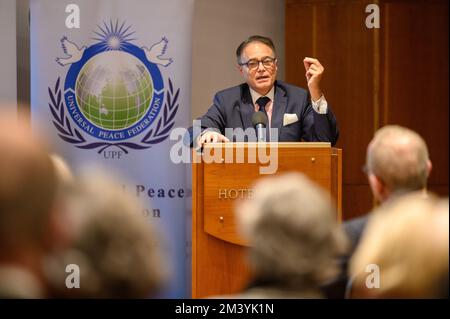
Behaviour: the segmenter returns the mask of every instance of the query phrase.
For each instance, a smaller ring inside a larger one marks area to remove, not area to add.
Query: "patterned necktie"
[[[259,111],[261,111],[265,113],[267,117],[269,117],[265,108],[267,104],[271,101],[267,96],[263,96],[259,98],[258,98],[256,102],[257,105],[259,105]],[[266,141],[270,141],[270,131],[269,133],[270,128],[270,124],[269,118],[266,127]]]

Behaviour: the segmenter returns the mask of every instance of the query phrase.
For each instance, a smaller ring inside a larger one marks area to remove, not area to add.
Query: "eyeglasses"
[[[258,68],[260,63],[262,63],[263,67],[267,69],[267,68],[271,68],[274,66],[275,62],[278,59],[270,57],[266,57],[261,60],[252,59],[244,63],[240,63],[238,64],[242,66],[246,65],[249,70],[254,70]]]

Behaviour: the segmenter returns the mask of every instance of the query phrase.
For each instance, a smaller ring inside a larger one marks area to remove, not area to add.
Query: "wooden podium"
[[[341,221],[342,149],[330,148],[330,143],[219,143],[206,145],[202,155],[193,150],[193,168],[192,181],[193,185],[192,208],[192,298],[200,298],[209,296],[236,293],[244,287],[250,277],[250,270],[245,258],[245,243],[237,232],[234,216],[234,207],[237,200],[247,198],[251,192],[250,188],[256,180],[267,175],[261,173],[267,171],[277,174],[291,171],[302,172],[329,192],[335,200],[337,211],[337,219]]]

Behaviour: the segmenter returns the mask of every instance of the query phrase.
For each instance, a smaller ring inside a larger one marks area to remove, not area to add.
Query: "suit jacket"
[[[355,218],[345,222],[342,225],[343,229],[347,236],[350,242],[350,250],[349,255],[353,255],[361,239],[369,219],[371,215],[368,214],[361,217]]]
[[[337,259],[338,264],[340,265],[341,271],[339,275],[331,281],[326,283],[321,287],[324,294],[328,299],[344,299],[349,281],[348,274],[349,262],[359,244],[367,224],[371,216],[370,212],[369,214],[347,221],[342,224],[342,228],[350,242],[349,251],[345,255],[341,256]]]
[[[329,105],[328,110],[326,114],[319,114],[313,110],[310,97],[308,91],[303,89],[280,81],[275,81],[275,88],[274,102],[271,124],[271,128],[279,128],[278,135],[278,141],[283,142],[307,141],[326,142],[330,142],[333,146],[336,142],[339,134],[335,117]],[[255,111],[249,87],[245,82],[243,84],[220,91],[215,95],[213,103],[205,115],[200,118],[202,130],[207,128],[218,130],[221,134],[225,135],[225,128],[243,128],[241,129],[253,128],[252,121],[252,117]],[[283,126],[283,118],[286,113],[297,115],[298,121],[285,126]]]

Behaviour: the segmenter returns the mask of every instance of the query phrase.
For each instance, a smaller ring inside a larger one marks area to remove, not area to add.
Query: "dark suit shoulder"
[[[305,89],[292,84],[287,83],[282,81],[278,81],[277,79],[276,84],[276,88],[279,88],[285,91],[287,95],[294,94],[307,95],[308,93],[309,92]]]
[[[217,96],[224,96],[229,97],[234,96],[245,97],[246,95],[250,95],[249,87],[247,83],[241,83],[241,84],[221,90],[216,93]],[[275,83],[276,90],[280,90],[284,91],[288,95],[307,95],[308,91],[303,88],[281,81],[277,80]]]
[[[352,250],[353,251],[359,243],[370,216],[370,214],[367,214],[367,215],[360,217],[352,219],[343,223],[343,229],[346,234],[351,242]]]

